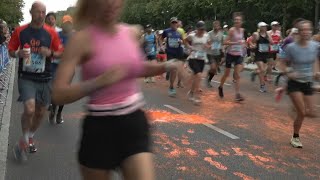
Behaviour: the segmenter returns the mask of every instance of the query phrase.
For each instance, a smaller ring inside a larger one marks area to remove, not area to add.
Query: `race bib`
[[[196,51],[195,54],[195,58],[198,59],[205,59],[206,55],[206,52],[200,51]]]
[[[179,39],[177,38],[168,38],[168,46],[172,48],[178,48],[179,46]]]
[[[259,50],[258,48],[259,52],[265,53],[263,52],[269,52],[269,44],[259,44]]]
[[[211,48],[213,50],[220,50],[221,48],[221,43],[219,42],[213,42]]]
[[[36,73],[43,73],[45,70],[46,58],[39,54],[32,53],[31,56],[31,61],[29,62],[25,62],[25,60],[22,61],[24,61],[23,66],[23,71],[27,72]]]
[[[281,48],[279,48],[278,58],[281,59],[286,59],[287,57],[285,51]]]
[[[242,52],[243,47],[241,46],[243,45],[232,45],[231,47],[231,51],[236,52]]]
[[[279,45],[278,44],[274,44],[270,46],[270,51],[276,52],[279,51]]]

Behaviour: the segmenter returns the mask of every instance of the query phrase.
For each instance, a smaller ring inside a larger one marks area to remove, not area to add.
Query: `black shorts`
[[[219,64],[221,62],[222,56],[223,55],[212,55],[208,54],[207,56],[209,61],[209,64]]]
[[[86,167],[95,169],[112,170],[118,167],[129,157],[136,154],[146,152],[150,152],[150,127],[144,112],[142,110],[138,110],[130,114],[118,116],[104,116],[100,117],[96,116],[89,116],[85,117],[82,128],[82,136],[80,144],[80,148],[78,154],[78,159],[80,164]]]
[[[288,86],[287,88],[288,94],[295,92],[302,92],[304,95],[309,96],[313,95],[314,90],[313,90],[312,86],[312,82],[308,82],[304,83],[295,81],[293,80],[289,80],[288,82]]]
[[[262,62],[266,64],[268,62],[269,54],[270,53],[262,53],[256,52],[255,54],[255,58],[254,62]]]
[[[190,59],[189,60],[189,65],[190,69],[194,72],[194,74],[202,73],[204,69],[205,63],[205,61],[204,60]]]
[[[241,56],[235,56],[227,53],[226,58],[226,68],[231,68],[232,66],[233,63],[234,65],[234,66],[242,64],[243,60],[243,57]]]
[[[269,59],[276,60],[277,58],[277,54],[279,53],[275,52],[271,52],[273,53],[269,53]]]
[[[148,61],[156,60],[156,55],[148,55],[147,58]]]

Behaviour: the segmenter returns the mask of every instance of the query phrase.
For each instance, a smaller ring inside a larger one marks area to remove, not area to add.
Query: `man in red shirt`
[[[44,24],[46,13],[46,9],[45,5],[39,2],[35,2],[32,6],[30,13],[32,17],[32,21],[29,24],[19,27],[14,31],[8,47],[10,56],[19,59],[18,79],[19,93],[20,94],[19,101],[23,102],[24,106],[24,111],[21,120],[23,136],[19,141],[14,148],[14,157],[19,161],[23,161],[27,160],[26,154],[27,150],[32,153],[36,152],[37,150],[33,142],[33,136],[40,125],[46,111],[47,106],[50,104],[51,98],[51,82],[52,78],[51,63],[52,58],[58,58],[61,56],[62,48],[58,34],[56,33],[54,29]]]

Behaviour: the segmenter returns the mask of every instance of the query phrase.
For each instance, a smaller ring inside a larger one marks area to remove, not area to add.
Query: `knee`
[[[35,115],[35,104],[33,103],[26,103],[24,109],[24,115],[29,116],[27,117],[31,117]]]
[[[297,110],[297,115],[299,119],[303,119],[304,118],[306,114],[306,110]]]

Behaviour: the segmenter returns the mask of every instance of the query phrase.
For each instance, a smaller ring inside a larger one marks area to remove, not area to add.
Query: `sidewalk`
[[[0,109],[0,168],[0,180],[4,180],[5,179],[6,169],[7,158],[8,142],[9,130],[11,115],[11,111],[12,99],[14,82],[16,61],[14,59],[10,59],[11,64],[8,65],[5,70],[0,73],[5,73],[7,77],[3,75],[1,76],[2,82],[6,84],[6,87],[1,88],[0,92],[1,96]]]

